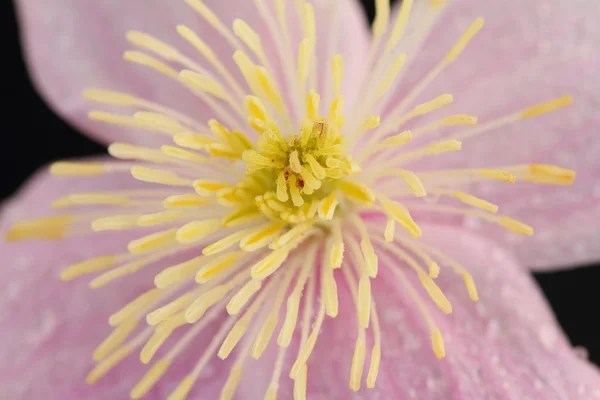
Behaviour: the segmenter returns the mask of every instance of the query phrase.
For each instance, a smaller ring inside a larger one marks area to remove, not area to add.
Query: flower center
[[[257,142],[256,148],[244,152],[243,159],[246,163],[247,180],[242,184],[257,194],[255,200],[260,211],[269,218],[282,220],[291,223],[304,222],[318,217],[318,205],[338,190],[336,183],[342,178],[357,173],[360,169],[349,156],[344,155],[344,138],[341,132],[343,118],[338,112],[334,103],[329,121],[322,117],[306,118],[298,134],[284,138],[277,124],[267,120],[259,129],[261,135]],[[335,208],[330,213],[322,213],[322,219],[332,219]],[[330,204],[327,209],[334,205]]]

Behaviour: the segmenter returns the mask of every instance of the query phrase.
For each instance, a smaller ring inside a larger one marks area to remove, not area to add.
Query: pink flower
[[[379,0],[370,52],[369,32],[354,1],[215,0],[99,2],[22,0],[18,2],[30,68],[39,88],[58,112],[98,139],[110,144],[111,158],[54,163],[3,207],[0,229],[10,241],[0,243],[3,258],[0,392],[9,399],[115,399],[127,396],[160,399],[268,398],[323,399],[600,399],[598,370],[576,356],[524,266],[540,269],[598,259],[599,143],[594,134],[599,40],[596,1],[481,1],[405,0],[399,13]],[[137,66],[127,66],[119,57],[122,52]],[[139,358],[153,366],[141,368]]]

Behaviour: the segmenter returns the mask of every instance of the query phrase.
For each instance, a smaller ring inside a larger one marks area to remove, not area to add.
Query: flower
[[[62,297],[72,320],[57,322],[57,308],[44,313],[28,348],[49,342],[54,334],[67,350],[105,325],[104,311],[126,296],[130,303],[116,307],[107,322],[115,329],[92,353],[97,363],[86,379],[92,384],[122,361],[127,365],[103,393],[82,389],[70,380],[50,380],[52,393],[63,398],[123,396],[121,383],[136,375],[131,397],[185,398],[192,389],[209,398],[247,397],[346,398],[365,385],[384,398],[415,395],[419,398],[522,398],[540,391],[563,398],[597,395],[597,373],[574,357],[536,291],[509,252],[457,226],[437,226],[430,221],[460,222],[480,230],[479,219],[525,236],[533,235],[533,227],[497,212],[503,208],[474,194],[489,191],[488,181],[517,186],[516,198],[527,194],[519,183],[571,185],[575,172],[549,163],[517,164],[507,167],[475,163],[495,156],[474,147],[475,156],[464,159],[468,142],[495,129],[559,116],[572,99],[564,94],[480,121],[471,114],[442,113],[460,93],[446,94],[433,84],[460,61],[484,23],[481,17],[465,23],[465,30],[418,80],[399,80],[404,71],[428,62],[416,51],[437,18],[443,22],[444,1],[405,2],[393,20],[387,1],[379,1],[373,30],[374,44],[368,54],[353,4],[319,1],[238,3],[242,19],[225,24],[231,5],[185,0],[205,21],[176,26],[176,33],[202,55],[197,58],[142,31],[128,31],[127,40],[139,50],[126,50],[124,58],[160,74],[147,75],[153,85],[137,94],[96,87],[83,92],[86,99],[121,111],[90,111],[90,119],[133,129],[108,148],[115,160],[56,162],[49,173],[70,179],[45,180],[31,189],[47,195],[66,185],[52,205],[65,212],[27,221],[13,215],[30,213],[19,207],[8,208],[7,239],[62,239],[44,252],[68,265],[61,275],[65,281],[93,272],[92,288],[121,285],[104,297],[95,315],[79,296],[67,297],[68,286],[34,294],[36,302],[17,302],[44,308],[47,298]],[[16,268],[33,265],[27,242],[6,246]],[[494,141],[492,149],[508,159],[528,156],[538,137],[532,134],[532,141],[509,151]],[[188,93],[161,89],[164,76],[199,96],[204,106],[183,101]],[[551,229],[549,238],[512,245],[522,259],[527,248],[539,250],[559,236]],[[60,354],[34,362],[34,379],[48,379],[50,360],[59,360]],[[137,376],[131,353],[140,349],[141,362],[153,364],[142,377]],[[586,176],[594,165],[581,154],[578,161],[565,157]],[[101,12],[85,23],[92,32],[103,31],[89,22],[101,20]],[[31,24],[30,3],[24,1],[25,25]],[[583,247],[578,257],[593,257],[595,249]],[[219,32],[224,43],[209,39],[209,29]],[[145,6],[166,22],[168,13]],[[47,276],[34,274],[40,291]],[[30,395],[39,389],[34,385],[20,388]],[[403,38],[407,56],[395,50]],[[562,186],[546,196],[571,192]],[[136,109],[135,114],[123,114],[123,106]],[[492,94],[487,106],[503,99]],[[234,47],[233,63],[224,55]],[[68,47],[72,36],[65,36],[61,45]],[[467,125],[466,130],[449,130],[456,125]],[[251,372],[252,358],[261,364]],[[78,74],[91,72],[78,64]],[[84,237],[94,231],[98,240]],[[396,305],[407,303],[402,314]],[[67,323],[69,336],[60,333]],[[56,83],[45,81],[46,90]],[[538,265],[546,263],[539,253]]]

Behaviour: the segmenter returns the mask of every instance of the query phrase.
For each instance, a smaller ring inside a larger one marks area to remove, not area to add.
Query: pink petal
[[[531,280],[510,256],[497,246],[457,229],[424,225],[427,242],[446,252],[468,267],[478,284],[481,297],[480,303],[474,305],[466,295],[461,280],[444,268],[439,282],[454,305],[454,313],[446,318],[436,310],[432,311],[446,338],[447,359],[439,361],[431,354],[427,332],[413,305],[382,263],[374,288],[383,330],[384,358],[377,388],[359,395],[384,399],[410,398],[429,399],[542,398],[589,399],[598,394],[600,387],[596,370],[576,357]],[[110,234],[55,242],[0,242],[4,263],[0,287],[3,330],[0,334],[0,371],[4,378],[0,384],[0,391],[10,398],[19,399],[41,398],[89,399],[123,398],[146,370],[133,355],[94,386],[85,385],[85,376],[93,365],[90,356],[94,348],[109,332],[106,320],[110,314],[151,285],[153,272],[141,273],[96,291],[89,289],[85,278],[68,283],[59,283],[57,276],[61,267],[120,247],[132,234]],[[309,387],[310,399],[354,399],[346,387],[355,331],[354,309],[344,285],[340,283],[341,313],[337,320],[327,320],[310,364]],[[19,195],[4,206],[0,230],[3,235],[13,221],[41,213],[44,204],[59,194],[100,188],[109,182],[89,179],[57,179],[40,173]],[[214,334],[215,327],[200,336],[148,395],[147,399],[164,399],[192,366]],[[270,353],[258,363],[249,361],[238,395],[244,399],[261,399],[272,370]],[[221,362],[215,358],[195,388],[191,398],[215,399],[222,386],[232,361]],[[284,369],[279,396],[290,396],[291,385]],[[115,187],[126,188],[127,182],[112,178]],[[272,342],[269,353],[276,347]]]
[[[600,172],[600,145],[595,130],[600,121],[594,107],[600,100],[600,81],[597,73],[600,57],[594,49],[600,47],[600,30],[595,28],[600,12],[595,1],[589,0],[565,3],[558,0],[510,0],[501,2],[462,0],[449,5],[414,63],[409,65],[405,83],[400,89],[396,102],[401,100],[410,88],[444,56],[458,37],[477,16],[485,16],[485,26],[460,57],[420,95],[415,104],[429,100],[443,93],[454,94],[454,103],[430,117],[435,118],[456,113],[466,113],[478,116],[481,124],[498,117],[519,111],[541,102],[567,94],[574,95],[575,101],[571,107],[504,127],[464,142],[462,151],[429,158],[415,165],[417,170],[460,167],[500,167],[514,164],[543,163],[559,165],[577,171],[577,178],[572,187],[562,187],[528,184],[511,185],[495,183],[470,189],[475,194],[499,204],[501,213],[513,216],[533,226],[538,233],[532,238],[521,238],[498,230],[492,236],[514,250],[521,264],[538,269],[544,269],[593,261],[600,258],[598,221],[600,217],[600,185],[596,182]],[[463,131],[457,129],[444,134],[445,139],[451,138],[450,132]]]
[[[211,65],[177,34],[175,26],[181,23],[191,28],[211,47],[227,69],[237,77],[241,76],[232,58],[233,49],[222,37],[181,0],[169,2],[134,0],[125,3],[118,1],[84,3],[75,0],[63,1],[21,0],[17,2],[22,25],[26,54],[31,73],[39,89],[56,111],[71,121],[83,131],[105,142],[125,139],[141,143],[156,143],[162,140],[148,133],[124,136],[125,130],[89,121],[86,114],[95,106],[81,97],[81,91],[86,88],[99,88],[127,92],[178,110],[199,121],[203,122],[216,116],[199,99],[168,78],[140,66],[132,65],[121,59],[122,53],[133,48],[125,39],[125,33],[131,29],[148,33],[173,46],[209,70]],[[349,80],[359,74],[367,43],[364,15],[355,0],[344,0],[341,5],[343,23],[337,31],[339,41],[337,49],[346,57]],[[274,53],[273,39],[252,2],[244,0],[209,0],[205,3],[230,27],[235,18],[242,18],[261,35],[269,58],[277,70],[274,75],[281,76],[280,68]],[[315,4],[316,24],[321,33],[321,27],[328,28],[332,1],[322,0]],[[292,33],[300,31],[296,18],[289,18],[288,27]],[[292,47],[293,61],[295,65],[299,37],[295,34]],[[328,42],[324,34],[317,51],[322,55]],[[293,5],[286,2],[288,15],[295,14]],[[272,2],[266,1],[270,8]]]

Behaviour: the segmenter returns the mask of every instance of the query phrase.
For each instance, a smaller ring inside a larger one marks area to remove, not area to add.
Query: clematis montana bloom
[[[110,158],[56,162],[3,207],[2,279],[1,392],[6,398],[99,399],[125,398],[272,399],[600,399],[598,370],[575,355],[524,266],[540,268],[597,259],[598,183],[600,141],[594,137],[598,57],[595,1],[404,1],[398,10],[379,0],[370,38],[357,4],[350,0],[106,1],[102,2],[19,0],[29,64],[39,88],[58,112],[109,145]]]

